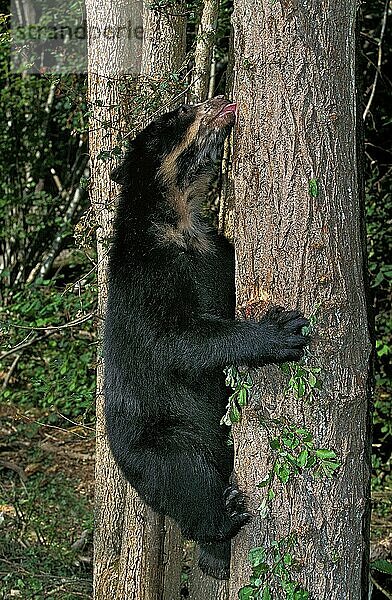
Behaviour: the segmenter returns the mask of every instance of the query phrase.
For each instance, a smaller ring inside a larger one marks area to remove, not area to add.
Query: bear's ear
[[[110,173],[110,178],[115,182],[121,185],[125,185],[128,178],[129,174],[132,169],[132,163],[134,159],[135,144],[131,141],[128,145],[125,155],[118,166]]]
[[[110,173],[110,178],[115,182],[121,185],[125,183],[126,178],[128,169],[127,168],[127,161],[124,161]]]

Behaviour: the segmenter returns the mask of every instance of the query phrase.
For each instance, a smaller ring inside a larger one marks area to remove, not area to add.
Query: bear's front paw
[[[305,346],[309,344],[309,336],[302,333],[302,328],[309,326],[309,322],[300,311],[296,310],[288,311],[280,307],[274,307],[266,313],[261,322],[265,330],[265,343],[268,345],[271,362],[281,363],[288,361],[297,361],[301,359]]]

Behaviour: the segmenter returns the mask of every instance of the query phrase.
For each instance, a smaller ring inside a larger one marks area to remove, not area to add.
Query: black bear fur
[[[122,187],[115,219],[108,273],[109,289],[104,337],[106,424],[112,454],[128,480],[153,510],[176,519],[185,537],[198,541],[200,548],[199,566],[209,575],[219,578],[229,577],[230,540],[249,519],[243,495],[230,479],[233,465],[232,450],[228,444],[228,428],[220,424],[228,398],[223,368],[228,365],[261,365],[300,359],[307,340],[300,331],[307,322],[298,311],[271,310],[259,322],[235,321],[234,252],[227,240],[204,224],[200,214],[200,207],[219,168],[224,140],[235,120],[234,106],[220,96],[197,106],[186,105],[160,117],[141,132],[131,144],[124,161],[111,175]]]

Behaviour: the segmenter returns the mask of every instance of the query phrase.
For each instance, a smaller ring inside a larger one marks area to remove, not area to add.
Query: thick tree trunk
[[[164,11],[153,10],[148,7],[148,3],[144,3],[143,14],[143,48],[141,72],[153,78],[162,78],[168,74],[178,72],[182,66],[185,58],[186,44],[186,8],[184,2],[180,1],[168,6]]]
[[[266,546],[294,532],[299,540],[292,552],[298,562],[295,578],[316,600],[364,600],[367,596],[370,454],[369,425],[369,401],[371,346],[365,296],[361,166],[357,150],[359,122],[356,97],[356,1],[311,0],[307,3],[235,0],[233,17],[235,58],[234,96],[239,106],[233,173],[235,193],[234,230],[237,260],[237,283],[239,315],[248,316],[263,311],[268,303],[302,309],[307,315],[319,304],[309,364],[321,368],[322,390],[317,390],[309,402],[283,395],[283,376],[277,367],[265,367],[255,374],[251,405],[245,411],[241,424],[235,427],[236,471],[240,486],[248,495],[255,518],[234,540],[229,598],[236,598],[240,587],[249,582],[250,569],[247,558],[250,547]],[[317,447],[335,450],[342,465],[333,478],[314,478],[308,469],[286,485],[275,481],[273,489],[276,495],[264,520],[257,511],[265,492],[256,485],[268,474],[274,459],[266,431],[260,427],[259,417],[286,420],[312,432]]]

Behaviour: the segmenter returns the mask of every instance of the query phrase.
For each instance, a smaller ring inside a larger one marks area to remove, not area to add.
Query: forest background
[[[50,597],[66,599],[91,597],[95,371],[100,317],[96,310],[96,277],[95,224],[88,202],[89,171],[87,146],[89,109],[86,99],[86,79],[84,75],[17,75],[10,70],[9,5],[1,0],[0,75],[0,257],[1,394],[0,455],[1,484],[0,493],[0,598],[17,597],[27,598]],[[376,326],[376,352],[372,489],[373,499],[372,537],[375,559],[390,556],[392,544],[390,513],[392,491],[390,448],[392,439],[391,384],[392,327],[390,301],[392,272],[391,257],[392,126],[390,108],[392,101],[390,2],[374,0],[362,4],[362,76],[365,135],[365,171],[369,269]],[[187,44],[190,58],[185,70],[153,83],[153,93],[134,95],[131,130],[136,129],[158,110],[169,94],[175,95],[187,88],[187,75],[191,69],[199,4],[187,2],[190,15]],[[231,1],[223,0],[220,9],[214,55],[215,71],[212,95],[225,93],[230,31]],[[374,598],[391,598],[391,577],[373,569]],[[208,208],[211,220],[216,219],[217,202],[212,200]],[[187,595],[185,563],[183,597]]]

